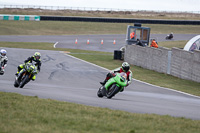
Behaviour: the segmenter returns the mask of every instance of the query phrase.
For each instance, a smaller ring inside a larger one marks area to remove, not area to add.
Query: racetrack
[[[3,42],[46,42],[53,43],[57,44],[54,46],[57,48],[69,48],[76,49],[91,50],[96,51],[113,52],[114,50],[118,50],[126,44],[125,39],[126,39],[126,35],[124,34],[117,34],[113,35],[56,35],[58,36],[54,35],[33,36],[19,35],[20,36],[12,35],[0,35],[0,41]],[[174,34],[174,39],[168,41],[188,40],[189,40],[198,34]],[[151,34],[150,38],[155,38],[158,42],[165,41],[166,34]],[[77,44],[75,44],[75,40],[77,39]],[[89,44],[87,44],[87,40],[89,40]],[[103,44],[101,44],[101,42],[103,39]],[[113,44],[113,43],[115,39],[115,44]]]
[[[91,64],[80,60],[73,57],[57,51],[38,50],[42,55],[42,63],[41,72],[37,76],[36,81],[32,81],[26,85],[23,89],[19,88],[15,88],[13,85],[16,71],[18,65],[22,63],[27,57],[34,54],[35,50],[26,49],[22,49],[6,48],[8,52],[8,56],[9,60],[8,65],[6,69],[5,75],[0,76],[0,91],[9,92],[14,92],[30,96],[37,96],[41,98],[47,98],[71,102],[93,106],[95,106],[137,113],[145,113],[176,116],[177,117],[183,117],[200,120],[200,98],[194,96],[171,90],[164,88],[158,87],[134,80],[132,84],[126,88],[124,92],[118,94],[111,99],[102,98],[98,98],[96,94],[98,89],[100,86],[99,81],[103,81],[108,70]]]

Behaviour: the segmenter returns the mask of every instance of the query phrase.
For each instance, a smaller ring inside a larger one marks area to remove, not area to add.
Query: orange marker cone
[[[75,44],[77,44],[77,38],[75,41]]]
[[[103,38],[101,41],[101,44],[103,44]]]
[[[87,41],[87,44],[89,44],[89,38]]]
[[[114,39],[113,44],[116,44],[116,41]]]

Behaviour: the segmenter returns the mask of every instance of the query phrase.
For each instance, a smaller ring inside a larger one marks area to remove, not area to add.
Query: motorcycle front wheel
[[[101,91],[103,86],[101,86],[98,91],[97,94],[98,97],[102,98],[103,96],[102,91]]]
[[[19,85],[17,81],[17,78],[15,78],[14,87],[19,87]]]

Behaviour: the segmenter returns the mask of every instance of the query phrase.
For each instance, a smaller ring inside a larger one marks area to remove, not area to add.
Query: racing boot
[[[36,75],[33,75],[31,79],[33,81],[36,79]]]
[[[99,83],[103,86],[104,86],[108,80],[106,79],[102,82]]]
[[[19,72],[18,70],[15,75],[18,76]]]
[[[22,64],[18,66],[18,69],[16,74],[14,75],[18,76],[20,72],[23,68],[24,67],[23,64]]]

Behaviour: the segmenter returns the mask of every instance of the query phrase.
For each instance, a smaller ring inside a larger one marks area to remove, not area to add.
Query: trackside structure
[[[155,71],[168,74],[184,79],[200,82],[200,51],[198,50],[193,51],[195,52],[187,51],[178,48],[174,48],[170,49],[162,47],[157,48],[147,47],[143,47],[136,45],[126,45],[125,51],[124,60],[130,63],[131,64]]]

